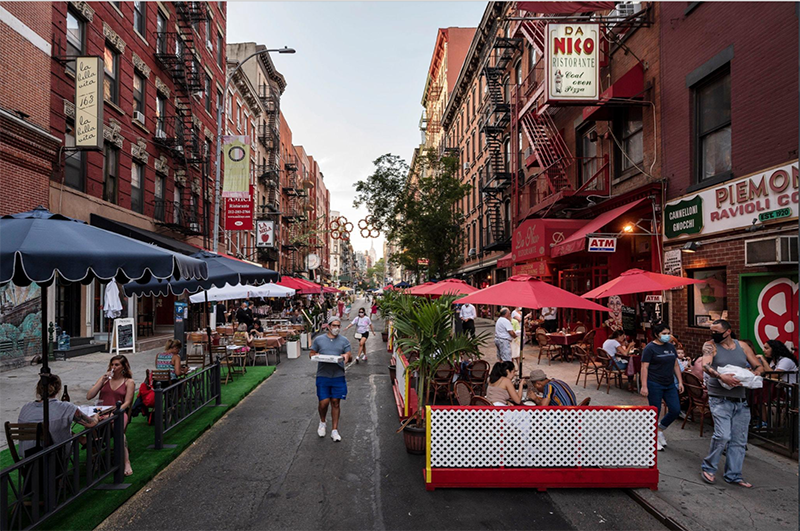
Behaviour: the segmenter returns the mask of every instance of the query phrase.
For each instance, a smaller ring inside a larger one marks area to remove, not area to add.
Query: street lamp
[[[214,227],[214,244],[213,249],[216,254],[218,252],[219,234],[220,200],[220,177],[222,146],[221,142],[222,130],[222,120],[227,111],[227,89],[233,77],[247,61],[256,56],[271,52],[276,52],[282,54],[295,54],[296,49],[285,47],[278,49],[266,49],[254,52],[238,63],[231,73],[227,77],[223,92],[222,103],[222,108],[218,112],[216,142],[217,140],[215,178],[215,204]]]

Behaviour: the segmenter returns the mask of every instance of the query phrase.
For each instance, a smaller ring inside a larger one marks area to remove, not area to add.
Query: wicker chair
[[[551,344],[547,335],[543,333],[537,333],[536,337],[539,348],[539,352],[537,364],[539,364],[543,355],[547,357],[548,361],[548,365],[550,365],[553,358],[559,355],[560,347],[556,345]]]
[[[451,404],[453,404],[451,386],[453,377],[455,373],[455,368],[449,363],[442,363],[437,369],[432,379],[431,384],[433,395],[433,403],[435,404],[437,397],[442,390],[445,392],[445,396],[449,398]]]
[[[610,379],[613,377],[617,382],[620,388],[622,387],[622,378],[623,372],[614,365],[612,366],[612,360],[606,351],[601,348],[597,348],[596,361],[599,366],[599,378],[597,390],[599,390],[605,378],[607,386],[607,395],[610,390]]]
[[[455,384],[453,393],[457,399],[458,405],[465,406],[470,405],[473,397],[475,396],[473,392],[472,388],[468,383],[463,380],[457,380]]]
[[[588,375],[593,374],[599,384],[599,378],[600,368],[598,362],[592,357],[591,352],[586,350],[580,345],[576,345],[573,351],[574,355],[578,358],[580,362],[579,373],[578,373],[575,385],[579,384],[580,377],[583,373],[584,377],[584,389],[586,386]]]
[[[469,376],[469,383],[472,388],[475,395],[481,395],[485,393],[487,383],[490,370],[489,363],[483,360],[475,360],[468,365],[467,369]]]
[[[491,402],[485,398],[480,396],[474,396],[471,400],[470,405],[485,406],[492,406]]]
[[[683,383],[689,398],[689,405],[681,427],[683,430],[690,414],[695,421],[695,411],[699,410],[701,415],[700,424],[700,436],[703,437],[704,422],[707,412],[711,417],[707,391],[703,388],[702,383],[695,375],[688,371],[683,373]]]

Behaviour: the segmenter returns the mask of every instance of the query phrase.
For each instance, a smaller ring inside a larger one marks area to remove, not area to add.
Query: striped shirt
[[[577,402],[574,394],[570,387],[563,381],[555,379],[551,379],[545,386],[543,393],[543,398],[550,398],[549,406],[575,406]]]

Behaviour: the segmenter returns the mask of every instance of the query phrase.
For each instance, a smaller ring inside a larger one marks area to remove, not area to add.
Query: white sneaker
[[[326,423],[324,422],[320,422],[319,425],[317,432],[319,437],[323,438],[326,434]]]
[[[664,446],[660,443],[662,442],[657,442],[657,451],[662,451],[664,450]]]
[[[667,442],[663,433],[663,431],[659,430],[657,432],[657,441],[660,446],[664,447],[668,446]]]
[[[339,442],[343,439],[342,438],[339,433],[338,430],[332,430],[331,435],[332,440],[335,442]]]

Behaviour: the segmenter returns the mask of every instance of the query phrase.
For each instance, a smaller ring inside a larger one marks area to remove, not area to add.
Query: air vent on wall
[[[798,264],[798,236],[781,236],[745,241],[745,266],[752,266],[771,265],[780,264]]]

